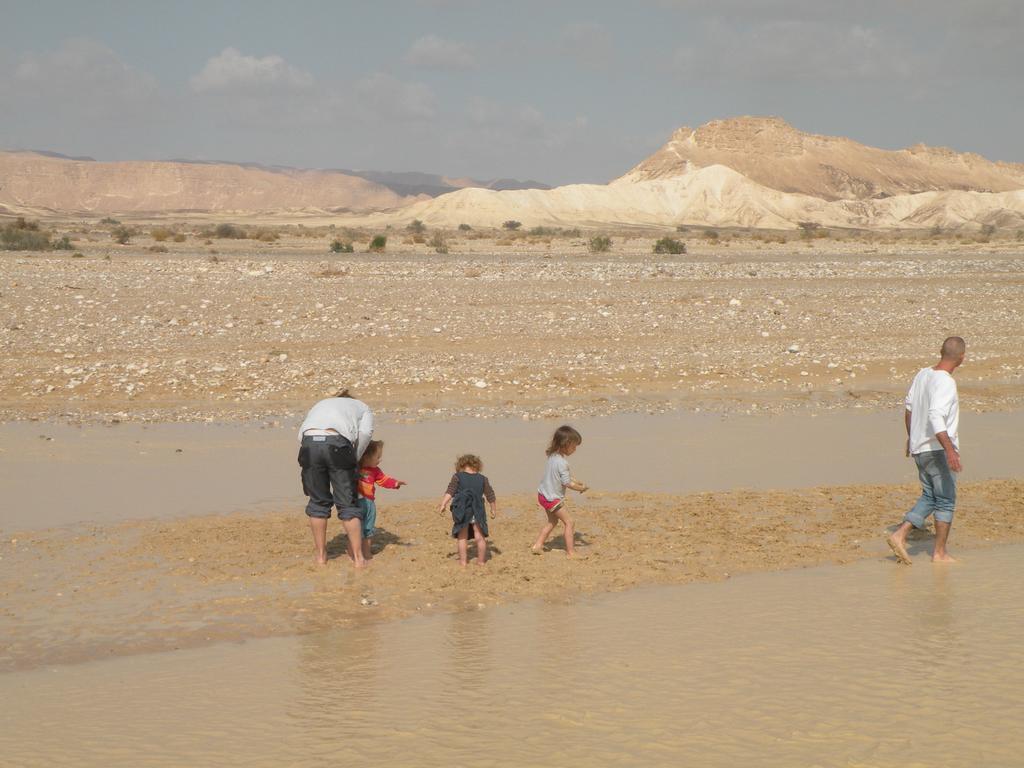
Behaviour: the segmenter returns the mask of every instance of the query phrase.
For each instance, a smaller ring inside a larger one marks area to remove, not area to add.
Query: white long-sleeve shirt
[[[912,454],[944,449],[934,435],[945,431],[953,445],[959,450],[958,434],[959,406],[957,387],[955,380],[948,372],[931,368],[923,368],[915,377],[905,399],[906,410],[911,412],[910,449]]]
[[[356,450],[357,459],[361,458],[373,434],[374,427],[373,414],[369,407],[361,401],[353,398],[332,397],[320,401],[312,407],[299,429],[298,439],[300,443],[305,432],[312,429],[324,430],[333,429],[352,443]]]

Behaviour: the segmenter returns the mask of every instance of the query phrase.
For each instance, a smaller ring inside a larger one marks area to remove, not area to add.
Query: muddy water
[[[295,461],[296,446],[293,428],[264,428],[257,425],[173,424],[74,427],[42,423],[0,424],[0,530],[37,529],[88,521],[100,522],[293,507],[298,511],[303,505]],[[852,411],[815,414],[797,412],[770,416],[728,416],[683,412],[659,415],[620,415],[574,421],[584,436],[584,445],[573,458],[574,471],[598,491],[640,490],[683,493],[744,487],[758,489],[863,483],[915,482],[913,463],[902,458],[904,434],[900,414]],[[384,469],[410,483],[398,494],[387,499],[441,497],[456,455],[473,451],[484,456],[486,471],[499,493],[526,493],[535,489],[543,466],[543,449],[558,421],[464,420],[413,424],[379,424],[377,435],[386,441]],[[1020,435],[1024,430],[1024,412],[963,415],[964,480],[1021,476]]]
[[[677,765],[724,766],[1013,766],[1024,761],[1024,644],[1024,545],[965,552],[964,562],[950,568],[919,563],[908,569],[874,562],[737,578],[724,583],[652,588],[565,604],[537,602],[305,636],[117,659],[0,675],[0,764],[24,766],[324,765],[480,766]]]

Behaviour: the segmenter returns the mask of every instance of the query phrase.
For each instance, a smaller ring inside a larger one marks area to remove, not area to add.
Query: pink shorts
[[[561,508],[564,502],[562,499],[550,500],[538,492],[537,498],[539,505],[548,513],[554,512]]]

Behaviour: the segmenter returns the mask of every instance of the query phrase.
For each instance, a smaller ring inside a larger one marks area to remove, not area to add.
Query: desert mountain
[[[982,192],[1003,192],[1024,188],[1024,164],[992,162],[979,155],[920,145],[896,151],[873,148],[845,138],[811,134],[799,131],[777,117],[741,117],[714,121],[697,128],[679,128],[662,148],[628,172],[623,178],[634,181],[673,178],[699,168],[722,164],[766,187],[785,192],[801,193],[828,200],[877,198],[930,191],[958,190]]]
[[[51,211],[93,213],[204,211],[214,212],[312,209],[325,210],[377,210],[395,207],[410,200],[379,184],[339,172],[268,168],[217,163],[163,162],[98,162],[56,157],[30,152],[0,152],[0,206],[12,211]]]
[[[996,193],[945,191],[898,195],[882,199],[830,201],[804,194],[782,192],[762,185],[725,166],[713,165],[669,178],[638,181],[625,177],[607,185],[570,185],[548,190],[499,191],[467,189],[412,204],[396,212],[365,216],[361,222],[372,225],[400,224],[418,218],[430,226],[451,227],[464,223],[474,226],[499,226],[507,219],[515,219],[527,226],[668,226],[679,225],[781,229],[796,229],[802,221],[829,227],[874,229],[978,227],[985,224],[1015,228],[1024,226],[1024,190]]]
[[[416,172],[358,171],[339,168],[340,173],[359,177],[386,187],[400,195],[407,196],[429,195],[433,197],[460,189],[472,187],[499,190],[538,189],[550,189],[550,186],[533,180],[521,181],[516,179],[504,178],[488,180],[479,180],[466,177],[455,178],[441,175]]]

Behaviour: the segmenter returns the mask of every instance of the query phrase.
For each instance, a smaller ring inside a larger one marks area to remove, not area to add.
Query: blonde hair
[[[458,457],[455,463],[455,468],[457,472],[468,466],[478,472],[482,471],[483,463],[479,456],[471,454],[465,454]]]
[[[384,442],[380,440],[371,440],[368,443],[363,455],[360,460],[360,466],[364,466],[368,461],[379,455],[383,448]]]
[[[577,446],[582,444],[582,436],[577,430],[568,425],[563,425],[556,430],[546,451],[546,455],[550,456],[556,453],[562,453],[564,449],[570,446]]]

